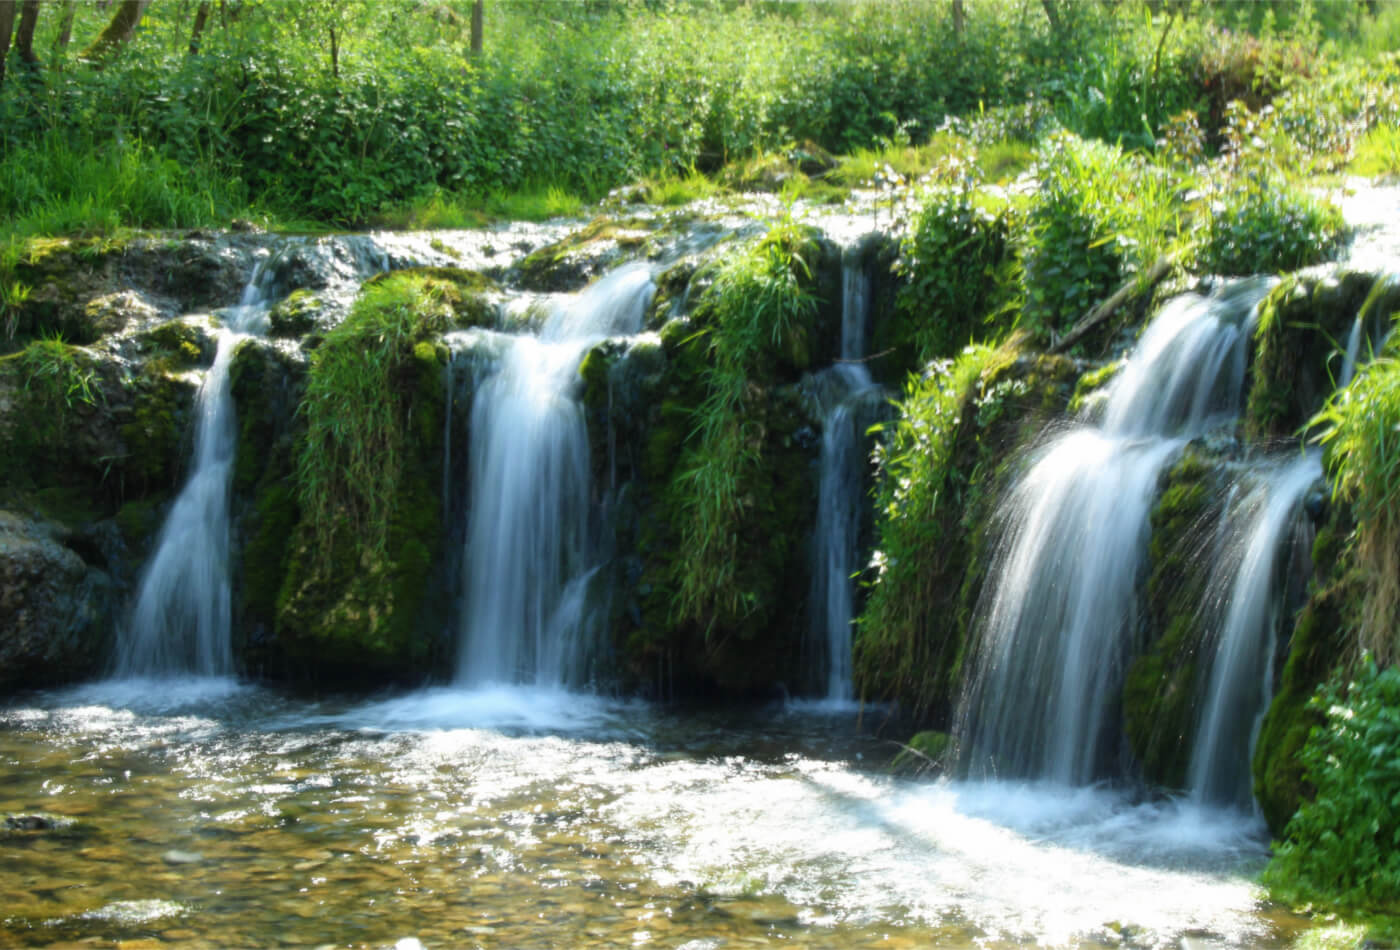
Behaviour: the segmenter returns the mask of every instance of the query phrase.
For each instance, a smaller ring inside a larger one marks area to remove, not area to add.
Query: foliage
[[[698,317],[711,323],[708,348],[709,364],[703,372],[705,399],[696,411],[694,430],[676,482],[682,494],[683,525],[678,549],[686,554],[677,560],[676,594],[672,619],[694,621],[711,628],[720,618],[731,622],[754,610],[738,557],[738,538],[742,522],[754,516],[746,482],[758,465],[763,445],[763,430],[749,403],[753,379],[778,362],[805,364],[806,326],[818,307],[811,289],[812,238],[791,216],[773,225],[764,237],[725,260],[701,302]]]
[[[962,525],[965,484],[953,454],[964,415],[972,411],[985,372],[1004,356],[987,345],[966,347],[955,359],[933,362],[923,376],[909,379],[894,422],[887,424],[874,456],[880,473],[876,491],[876,547],[871,560],[870,588],[855,645],[857,670],[874,670],[896,693],[911,698],[916,717],[926,712],[934,697],[947,690],[937,682],[949,673],[939,661],[945,644],[933,640],[953,637],[951,612],[940,608],[948,591],[940,569],[954,548],[954,535]],[[941,632],[935,637],[924,636],[927,624],[935,623]]]
[[[1322,438],[1334,496],[1352,503],[1357,519],[1357,555],[1368,584],[1360,632],[1360,643],[1384,663],[1400,654],[1400,644],[1396,638],[1396,618],[1400,605],[1400,365],[1388,348],[1385,355],[1361,367],[1350,386],[1334,395],[1312,423],[1327,427]]]
[[[1325,685],[1311,705],[1326,717],[1323,725],[1314,729],[1299,754],[1316,795],[1303,803],[1290,822],[1263,877],[1276,898],[1293,903],[1312,903],[1336,908],[1395,912],[1400,906],[1400,668],[1381,668],[1368,660],[1345,688],[1337,678]]]
[[[1225,275],[1241,275],[1287,272],[1327,259],[1339,241],[1344,225],[1340,212],[1333,206],[1275,176],[1257,171],[1230,179],[1214,193],[1195,254],[1196,268],[1203,272]]]
[[[1014,261],[1010,246],[1012,210],[1008,202],[977,188],[971,175],[954,173],[953,183],[933,185],[921,195],[921,204],[910,229],[901,241],[901,256],[895,267],[904,277],[896,298],[900,319],[909,329],[917,362],[957,353],[966,343],[995,336],[1001,328],[990,326],[1010,302]]]
[[[448,310],[422,277],[393,277],[367,285],[344,322],[328,333],[324,342],[313,353],[302,411],[307,433],[296,463],[298,502],[320,551],[330,552],[339,533],[348,532],[367,552],[384,553],[403,463],[408,425],[403,408],[417,382],[414,372],[415,349],[448,327]]]
[[[1024,317],[1032,331],[1044,335],[1062,332],[1131,274],[1144,272],[1175,237],[1178,225],[1173,208],[1177,183],[1170,172],[1116,147],[1059,134],[1043,143],[1037,155],[1039,187],[1029,202],[1022,238]]]

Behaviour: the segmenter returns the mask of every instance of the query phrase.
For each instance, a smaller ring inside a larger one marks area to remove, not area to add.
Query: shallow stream
[[[792,706],[706,714],[529,689],[431,690],[371,700],[311,701],[221,680],[108,683],[21,698],[0,710],[0,814],[12,816],[0,833],[0,946],[163,947],[684,947],[688,950],[747,947],[1284,947],[1301,922],[1265,905],[1251,880],[1265,857],[1264,833],[1253,817],[1108,789],[893,778],[884,767],[894,747],[861,731],[856,710]],[[12,819],[42,815],[42,829]]]

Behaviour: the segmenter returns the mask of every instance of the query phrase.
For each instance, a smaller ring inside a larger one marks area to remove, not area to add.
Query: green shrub
[[[1198,271],[1227,275],[1243,275],[1287,272],[1325,260],[1333,253],[1345,224],[1338,209],[1268,172],[1257,171],[1231,178],[1213,195],[1195,257]]]
[[[1029,203],[1022,240],[1024,316],[1030,330],[1042,336],[1062,332],[1131,274],[1144,269],[1157,255],[1172,231],[1167,215],[1172,183],[1160,172],[1108,145],[1063,134],[1048,138],[1037,154],[1039,186]]]
[[[1311,801],[1305,801],[1290,821],[1263,878],[1277,899],[1295,904],[1308,903],[1346,910],[1367,910],[1394,913],[1400,909],[1400,668],[1381,669],[1369,660],[1345,688],[1335,679],[1322,688],[1310,705],[1326,717],[1324,725],[1314,728],[1300,752],[1307,778],[1316,791]]]
[[[904,278],[896,299],[904,336],[896,344],[909,344],[919,365],[935,357],[953,355],[970,342],[995,336],[1000,328],[993,321],[1006,307],[1013,292],[1012,271],[1014,260],[1010,250],[1011,209],[1006,200],[978,191],[970,177],[960,176],[956,183],[935,186],[924,192],[912,226],[903,239],[897,268]]]

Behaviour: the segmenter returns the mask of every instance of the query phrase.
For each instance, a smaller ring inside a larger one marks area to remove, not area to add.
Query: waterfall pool
[[[1267,853],[1263,831],[1252,816],[1108,788],[894,778],[883,769],[894,746],[861,730],[851,706],[769,707],[702,713],[524,687],[442,688],[371,699],[309,700],[223,680],[113,682],[16,698],[0,711],[0,878],[0,945],[30,947],[552,947],[1106,947],[1282,947],[1303,922],[1267,905],[1252,880]]]

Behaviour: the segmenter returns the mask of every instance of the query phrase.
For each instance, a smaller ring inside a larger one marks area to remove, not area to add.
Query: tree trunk
[[[189,54],[193,56],[198,54],[202,37],[204,32],[211,12],[212,0],[203,0],[197,10],[192,28],[189,46]]]
[[[475,0],[472,8],[470,32],[470,50],[472,57],[479,57],[483,49],[484,0]]]
[[[331,64],[333,77],[338,78],[338,39],[336,27],[332,25],[329,29],[330,40]]]
[[[1042,0],[1042,5],[1051,28],[1052,32],[1057,35],[1061,33],[1063,24],[1057,4],[1057,0]]]
[[[965,31],[966,16],[964,4],[964,0],[952,0],[952,28],[956,40],[961,41]]]
[[[58,36],[55,42],[56,61],[60,60],[70,44],[77,5],[77,0],[66,0]]]
[[[97,68],[101,68],[106,59],[113,55],[132,38],[150,0],[121,0],[116,12],[108,25],[97,38],[83,53],[83,58],[90,61]]]
[[[24,0],[21,9],[18,29],[14,41],[15,50],[22,61],[32,68],[37,68],[40,62],[33,50],[33,41],[40,5],[39,0]]]
[[[0,83],[5,79],[6,63],[14,29],[16,6],[16,0],[0,0]]]

